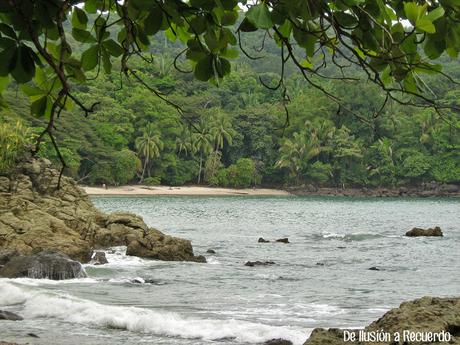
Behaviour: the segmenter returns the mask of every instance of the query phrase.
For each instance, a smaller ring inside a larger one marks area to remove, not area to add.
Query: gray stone
[[[79,262],[71,260],[69,257],[61,253],[47,251],[32,255],[21,255],[12,257],[0,270],[0,277],[13,278],[26,277],[38,279],[45,279],[60,280],[86,277],[86,274]]]
[[[18,321],[24,320],[23,319],[23,317],[12,312],[0,310],[0,320]]]

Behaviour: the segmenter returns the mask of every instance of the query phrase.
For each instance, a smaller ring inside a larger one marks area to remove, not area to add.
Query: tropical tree
[[[192,137],[192,145],[195,152],[199,154],[199,169],[198,173],[197,182],[199,184],[201,183],[201,179],[203,168],[203,161],[206,156],[212,151],[213,147],[212,145],[213,139],[208,123],[205,119],[202,118],[199,123],[196,127],[196,131]]]
[[[347,183],[363,184],[365,178],[362,164],[363,154],[363,150],[360,142],[351,134],[349,129],[344,125],[335,132],[332,143],[333,173],[336,183],[340,184],[343,189]]]
[[[290,172],[291,177],[295,178],[297,185],[300,181],[301,174],[307,170],[311,160],[319,155],[321,151],[316,135],[309,135],[304,131],[302,132],[293,134],[292,139],[286,139],[280,147],[280,157],[276,164],[277,167],[282,168],[288,168]]]
[[[236,132],[233,128],[232,124],[228,117],[223,114],[219,112],[218,115],[213,117],[211,124],[210,134],[212,135],[214,142],[214,151],[218,151],[219,149],[223,149],[225,142],[231,145],[234,136]]]
[[[227,0],[223,1],[181,0],[146,1],[56,0],[48,1],[0,1],[0,89],[12,81],[27,86],[19,88],[30,100],[31,113],[46,120],[48,124],[37,139],[37,148],[45,135],[52,136],[59,113],[76,105],[86,116],[94,112],[100,100],[87,104],[77,96],[79,84],[86,84],[102,70],[109,75],[116,66],[123,78],[135,81],[180,111],[181,107],[168,100],[150,84],[139,70],[135,57],[139,56],[146,62],[156,63],[150,56],[155,39],[161,31],[164,39],[182,42],[184,49],[180,49],[177,57],[184,57],[197,80],[218,83],[232,71],[230,60],[239,54],[234,47],[243,44],[250,33],[260,31],[266,33],[259,39],[265,43],[267,37],[275,41],[284,52],[278,62],[284,68],[288,60],[296,67],[309,85],[322,91],[330,101],[342,105],[343,99],[332,94],[310,77],[325,76],[324,69],[333,63],[346,72],[348,67],[358,66],[372,83],[376,84],[383,92],[385,99],[407,104],[437,106],[440,102],[430,97],[429,89],[420,77],[421,73],[439,73],[441,68],[433,62],[445,53],[456,59],[460,50],[460,3],[456,0],[430,1],[426,0],[414,1],[353,0],[341,1],[249,1]],[[283,101],[288,100],[283,74],[277,88],[282,89]],[[340,73],[344,80],[352,79],[345,73]],[[405,95],[415,97],[415,101],[404,99]],[[253,101],[257,98],[249,95],[248,100]],[[340,56],[347,62],[338,61]]]
[[[184,127],[182,127],[178,136],[177,137],[175,142],[178,155],[181,155],[183,152],[185,156],[186,156],[193,151],[192,138],[191,132]]]
[[[147,166],[152,159],[159,157],[164,145],[158,132],[155,126],[150,122],[143,131],[143,134],[135,140],[135,146],[137,150],[139,156],[144,160],[140,182],[143,181]]]

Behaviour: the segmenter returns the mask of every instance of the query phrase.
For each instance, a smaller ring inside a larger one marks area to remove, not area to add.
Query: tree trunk
[[[143,168],[140,180],[140,183],[144,182],[143,181],[146,168],[148,162],[148,158],[146,157],[145,159]]]
[[[197,183],[200,184],[201,180],[202,166],[203,156],[203,152],[201,149],[200,154],[200,160],[199,171]]]

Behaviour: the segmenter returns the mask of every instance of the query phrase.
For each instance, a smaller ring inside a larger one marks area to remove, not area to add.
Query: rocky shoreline
[[[335,196],[358,197],[420,197],[424,198],[435,197],[460,197],[460,186],[453,184],[441,184],[434,182],[415,187],[408,187],[386,188],[382,187],[376,188],[324,188],[311,185],[292,187],[287,187],[286,191],[294,195],[301,196]]]
[[[206,262],[205,257],[195,255],[190,241],[164,234],[158,230],[147,226],[140,216],[129,213],[121,213],[105,214],[96,209],[86,193],[79,187],[73,179],[62,176],[61,185],[57,190],[59,172],[52,168],[48,160],[29,157],[20,162],[12,173],[0,175],[0,249],[3,259],[0,266],[7,264],[7,259],[18,255],[27,256],[35,255],[41,252],[50,252],[67,255],[70,259],[83,263],[89,262],[95,250],[116,246],[127,246],[127,255],[167,261],[183,261]]]

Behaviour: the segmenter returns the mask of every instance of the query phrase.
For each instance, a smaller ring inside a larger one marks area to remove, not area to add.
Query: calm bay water
[[[27,341],[32,344],[81,344],[126,344],[253,344],[280,337],[301,345],[314,327],[362,327],[402,301],[427,295],[442,296],[460,296],[460,201],[452,199],[376,199],[273,197],[120,197],[99,198],[92,199],[97,207],[106,212],[129,211],[143,216],[148,225],[170,234],[190,239],[196,253],[207,256],[208,264],[159,262],[124,256],[124,248],[116,248],[107,254],[109,264],[102,266],[85,265],[89,278],[62,282],[0,279],[0,308],[17,312],[26,317],[25,322],[0,322],[0,335],[3,340]],[[403,233],[415,226],[430,227],[438,225],[444,230],[445,238],[406,238]],[[264,267],[245,267],[247,260],[274,261],[275,265]],[[256,243],[259,236],[271,240],[288,236],[291,243]],[[142,284],[132,283],[135,278],[151,282]],[[206,249],[215,249],[216,255],[206,254]],[[39,339],[27,337],[29,332],[39,335]],[[368,269],[376,266],[378,271]]]

